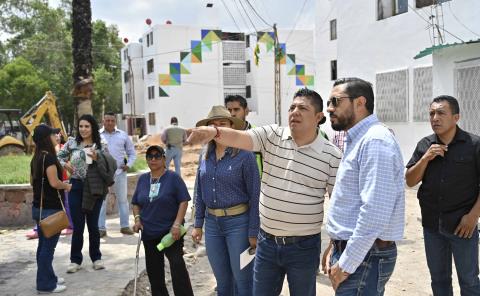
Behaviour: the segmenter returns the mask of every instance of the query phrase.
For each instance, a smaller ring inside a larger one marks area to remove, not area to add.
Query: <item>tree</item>
[[[72,0],[72,13],[71,17],[72,21],[72,45],[73,67],[73,79],[74,85],[73,94],[77,110],[75,114],[79,117],[84,114],[93,114],[92,109],[93,82],[92,75],[92,40],[91,7],[90,0]]]
[[[32,101],[35,102],[39,100],[45,93],[48,89],[48,82],[43,79],[39,73],[30,62],[23,58],[19,57],[6,65],[0,69],[0,87],[1,107],[4,108],[20,108],[24,113],[32,107]]]

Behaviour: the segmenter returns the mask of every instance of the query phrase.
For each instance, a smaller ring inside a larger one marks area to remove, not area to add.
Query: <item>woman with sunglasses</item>
[[[166,169],[166,162],[164,149],[159,146],[150,146],[146,153],[146,159],[150,172],[143,174],[139,177],[132,201],[135,224],[133,228],[135,232],[142,230],[142,239],[145,251],[146,268],[150,283],[153,296],[169,296],[165,281],[164,262],[164,255],[169,259],[174,295],[191,296],[193,292],[188,272],[183,257],[183,249],[184,241],[180,229],[184,219],[190,198],[186,185],[179,175]],[[169,248],[159,251],[157,247],[163,237],[170,232],[175,241]]]

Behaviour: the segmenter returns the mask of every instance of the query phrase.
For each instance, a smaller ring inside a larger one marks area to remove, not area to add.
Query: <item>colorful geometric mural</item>
[[[207,30],[201,29],[201,40],[191,40],[190,51],[184,51],[180,52],[180,63],[169,63],[169,74],[159,74],[159,86],[160,84],[159,92],[161,97],[168,97],[168,87],[181,85],[181,76],[184,75],[190,74],[192,69],[191,64],[197,64],[202,63],[202,53],[209,52],[212,50],[212,45],[221,41],[220,34],[221,36],[221,30]]]
[[[296,86],[307,86],[314,87],[314,75],[305,75],[305,65],[300,64],[296,64],[295,58],[295,54],[291,54],[287,53],[286,43],[280,43],[279,48],[280,52],[275,57],[280,59],[280,64],[286,66],[287,75],[295,76]],[[257,39],[259,43],[263,43],[266,45],[266,49],[267,53],[274,50],[274,32],[257,32]]]

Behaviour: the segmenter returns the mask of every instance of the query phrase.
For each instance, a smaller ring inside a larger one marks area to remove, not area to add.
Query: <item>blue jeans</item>
[[[206,213],[205,224],[205,239],[207,255],[215,277],[217,282],[217,292],[219,296],[228,296],[232,295],[244,296],[248,296],[252,295],[253,268],[253,262],[240,271],[240,254],[249,247],[248,234],[249,216],[248,212],[237,216],[217,217]]]
[[[360,265],[354,273],[349,275],[347,279],[338,286],[335,296],[380,296],[384,295],[385,287],[393,272],[397,257],[397,248],[395,242],[391,245],[381,249],[374,245],[369,251]],[[330,264],[333,265],[340,259],[341,253],[334,246],[332,256],[330,260]]]
[[[462,296],[480,295],[480,290],[478,260],[478,241],[479,243],[478,231],[474,231],[472,238],[468,239],[461,238],[453,234],[442,231],[434,231],[423,228],[426,257],[431,277],[431,285],[434,296],[453,295],[452,280],[452,254],[455,261],[459,284]]]
[[[116,201],[117,206],[119,210],[120,222],[120,228],[129,228],[129,211],[130,213],[129,205],[127,197],[127,172],[122,172],[121,174],[115,175],[114,183],[113,188],[115,193]],[[98,224],[100,230],[106,230],[106,217],[107,199],[102,204],[99,219],[99,226]]]
[[[83,212],[82,208],[83,192],[83,181],[76,179],[71,179],[72,188],[68,196],[70,208],[71,216],[74,226],[72,237],[70,260],[73,263],[81,264],[83,259],[82,252],[84,236],[83,235],[86,221],[89,234],[89,254],[93,263],[101,258],[100,245],[100,238],[98,224],[99,215],[103,200],[99,198],[96,202],[92,211],[88,213]]]
[[[254,281],[253,294],[256,296],[261,296],[280,295],[286,274],[290,291],[290,295],[295,296],[310,296],[316,294],[316,275],[319,264],[319,258],[321,247],[321,243],[320,234],[305,239],[299,242],[285,245],[277,244],[274,240],[266,238],[260,231],[258,236],[255,262],[254,269]]]
[[[166,163],[167,169],[169,168],[171,160],[173,159],[176,173],[181,176],[181,168],[182,148],[178,148],[174,146],[170,146],[172,147],[166,149],[166,154],[165,152],[166,159]]]
[[[36,289],[39,291],[51,291],[55,289],[57,284],[57,277],[54,272],[52,263],[54,256],[55,248],[59,239],[60,233],[49,238],[45,238],[41,230],[38,226],[40,212],[40,208],[32,207],[32,218],[37,222],[38,236],[38,245],[36,253],[37,268],[36,283]],[[42,219],[43,219],[61,210],[58,209],[44,209],[42,211]]]

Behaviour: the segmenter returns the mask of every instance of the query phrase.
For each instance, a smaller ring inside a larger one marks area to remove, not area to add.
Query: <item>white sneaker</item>
[[[81,269],[81,265],[77,264],[72,262],[73,263],[70,263],[67,269],[67,273],[74,273]]]
[[[43,294],[56,293],[60,293],[66,290],[66,286],[57,284],[56,288],[54,290],[50,291],[37,291],[38,294]]]
[[[102,260],[95,260],[97,261],[93,262],[93,268],[94,270],[98,270],[105,269],[105,267]]]
[[[65,283],[65,279],[61,277],[57,277],[57,285],[60,284],[61,285]]]

